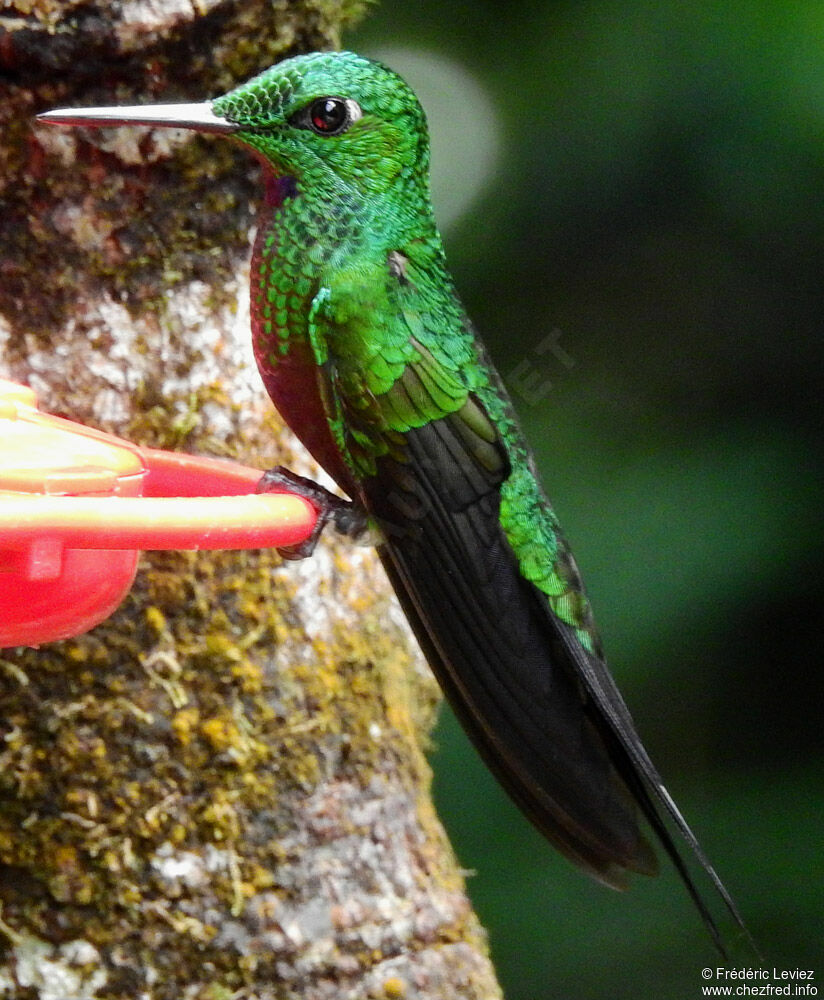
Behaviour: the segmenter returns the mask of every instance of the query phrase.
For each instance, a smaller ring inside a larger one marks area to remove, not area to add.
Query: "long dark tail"
[[[603,662],[581,646],[573,630],[552,614],[546,597],[524,578],[499,521],[499,483],[486,480],[477,468],[463,470],[444,420],[407,433],[405,461],[385,458],[365,492],[370,512],[387,526],[382,559],[426,655],[458,717],[493,773],[523,812],[559,850],[598,879],[617,888],[625,888],[627,872],[656,873],[655,855],[639,828],[638,808],[646,817],[681,876],[722,956],[726,954],[718,927],[671,835],[664,816],[668,815],[717,890],[737,925],[747,933],[737,908],[666,789],[640,741],[626,706]]]

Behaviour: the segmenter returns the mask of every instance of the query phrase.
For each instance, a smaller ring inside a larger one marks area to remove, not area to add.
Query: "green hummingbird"
[[[509,398],[455,291],[430,201],[428,133],[424,113],[411,88],[388,67],[350,52],[319,52],[287,59],[222,97],[200,104],[61,110],[39,116],[43,122],[91,126],[132,125],[167,126],[229,135],[256,153],[264,165],[266,189],[251,265],[251,308],[255,357],[266,389],[289,426],[350,499],[346,501],[284,469],[265,474],[261,489],[297,489],[319,509],[318,532],[328,520],[344,533],[357,535],[367,524],[377,531],[378,552],[417,638],[451,705],[485,761],[521,810],[561,852],[604,884],[623,889],[629,872],[656,874],[657,858],[638,821],[642,813],[677,868],[721,952],[723,947],[716,924],[670,832],[669,823],[680,833],[742,930],[736,906],[662,782],[607,667],[579,571],[544,492]],[[307,556],[318,533],[290,556]]]

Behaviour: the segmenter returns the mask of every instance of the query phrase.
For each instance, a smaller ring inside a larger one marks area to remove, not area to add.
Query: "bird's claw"
[[[356,540],[367,531],[367,516],[364,510],[356,504],[339,497],[311,479],[299,475],[283,467],[278,466],[264,473],[255,489],[257,493],[278,492],[290,492],[307,500],[317,511],[316,524],[310,536],[302,542],[294,545],[279,547],[278,551],[284,559],[299,560],[311,556],[326,524],[331,522],[337,533]]]

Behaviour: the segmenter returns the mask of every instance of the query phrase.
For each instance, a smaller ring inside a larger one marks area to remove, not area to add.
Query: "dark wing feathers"
[[[600,880],[616,888],[625,887],[627,870],[653,875],[658,869],[654,853],[637,826],[637,807],[643,813],[681,876],[720,952],[725,953],[717,926],[678,849],[660,810],[669,816],[708,875],[738,925],[747,933],[732,899],[663,784],[637,734],[631,716],[604,662],[580,646],[575,630],[552,614],[545,596],[523,577],[499,521],[500,486],[511,470],[503,443],[489,440],[489,422],[479,401],[470,396],[461,410],[406,433],[402,458],[385,456],[363,490],[367,506],[384,526],[387,540],[380,555],[428,659],[458,717],[483,758],[517,805],[559,850]]]
[[[405,462],[385,457],[378,462],[378,474],[363,487],[367,506],[383,525],[387,540],[381,554],[450,701],[484,758],[519,805],[558,848],[608,884],[622,885],[621,870],[627,868],[649,872],[654,866],[650,849],[639,832],[630,796],[614,768],[601,738],[581,710],[584,693],[569,663],[543,597],[522,577],[499,522],[499,486],[509,470],[502,445],[493,471],[468,445],[477,434],[455,414],[406,433]],[[419,512],[410,524],[410,509]]]

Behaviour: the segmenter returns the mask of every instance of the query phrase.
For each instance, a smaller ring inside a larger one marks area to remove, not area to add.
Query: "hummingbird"
[[[280,467],[263,475],[260,490],[294,489],[311,500],[319,514],[315,535],[286,556],[307,557],[326,522],[347,536],[373,532],[379,555],[418,641],[448,700],[483,759],[522,812],[561,853],[605,885],[625,889],[630,873],[653,875],[658,869],[656,854],[640,822],[643,816],[682,878],[717,948],[725,954],[720,930],[683,854],[685,844],[742,932],[747,933],[735,903],[658,775],[610,672],[578,568],[545,493],[507,392],[462,305],[450,275],[430,198],[426,115],[411,88],[390,68],[352,52],[313,52],[286,59],[224,95],[206,103],[56,110],[38,116],[41,122],[74,126],[161,125],[232,137],[264,164],[265,192],[251,261],[251,310],[254,353],[264,385],[285,421],[348,499]]]

